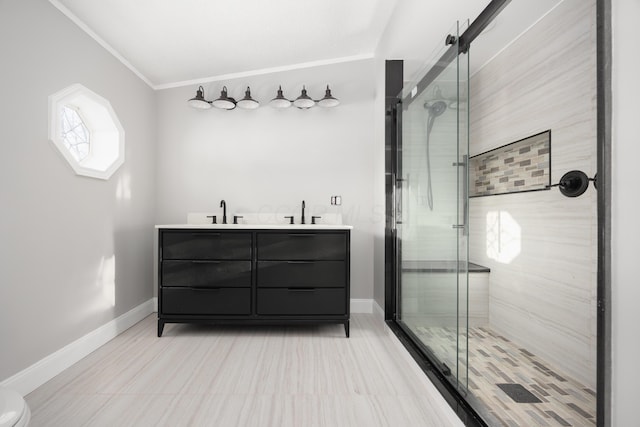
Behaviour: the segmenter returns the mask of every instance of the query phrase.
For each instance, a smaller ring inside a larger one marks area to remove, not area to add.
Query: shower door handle
[[[397,194],[395,178],[396,177],[395,173],[391,173],[391,221],[390,228],[393,230],[397,229],[396,228],[396,219],[397,221],[396,214],[396,192]]]
[[[397,200],[396,212],[397,210],[396,220],[396,224],[402,224],[402,220],[404,212],[403,208],[404,188],[404,183],[409,179],[401,178],[395,178],[395,184],[394,188],[398,188],[399,185],[400,190],[396,194]]]
[[[468,155],[463,155],[463,162],[454,162],[451,166],[458,167],[463,167],[463,173],[462,182],[463,186],[462,191],[463,204],[462,215],[462,224],[456,224],[452,225],[452,228],[457,229],[463,229],[463,235],[468,235],[468,172]]]
[[[464,223],[463,235],[468,236],[469,231],[468,227],[469,209],[469,172],[469,156],[464,154],[463,159],[464,168],[463,177],[463,225]]]
[[[393,200],[392,205],[393,213],[392,211],[393,221],[393,229],[396,229],[396,224],[402,224],[402,217],[401,219],[402,211],[402,190],[398,191],[398,184],[404,182],[404,179],[398,178],[396,174],[392,172],[392,178],[393,189],[392,198]]]

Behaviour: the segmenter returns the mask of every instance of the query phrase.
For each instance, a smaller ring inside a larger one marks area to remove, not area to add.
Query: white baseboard
[[[353,313],[369,313],[369,314],[373,312],[373,299],[350,299],[350,312]]]
[[[154,297],[152,298],[153,308],[153,312],[157,313],[158,311],[158,297]]]
[[[1,382],[0,386],[12,389],[25,396],[63,371],[146,317],[152,312],[154,302],[150,299],[129,311],[51,354],[25,369]]]
[[[378,317],[384,320],[385,316],[385,313],[383,308],[379,305],[377,301],[373,300],[373,314],[374,314]]]

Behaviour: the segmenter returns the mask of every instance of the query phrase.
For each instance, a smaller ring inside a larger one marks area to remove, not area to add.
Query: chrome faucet
[[[223,209],[223,219],[222,224],[227,224],[226,208],[226,204],[225,200],[221,200],[220,205]]]
[[[303,199],[302,204],[302,209],[301,220],[301,224],[305,224],[305,202]]]

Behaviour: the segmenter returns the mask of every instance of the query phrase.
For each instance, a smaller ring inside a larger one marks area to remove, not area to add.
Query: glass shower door
[[[467,386],[467,303],[468,285],[467,262],[468,223],[467,219],[468,89],[468,55],[460,54],[452,57],[450,62],[436,64],[442,71],[433,79],[422,79],[409,87],[402,97],[401,126],[397,157],[396,202],[398,309],[398,322],[431,357],[450,381],[464,390]],[[444,49],[459,49],[455,43]]]

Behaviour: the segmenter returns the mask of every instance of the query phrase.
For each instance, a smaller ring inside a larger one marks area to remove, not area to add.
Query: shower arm
[[[562,180],[558,183],[545,186],[546,190],[554,187],[569,187],[572,185],[573,181],[572,179],[564,181]],[[586,178],[589,182],[594,182],[594,185],[597,189],[597,177],[591,178]]]

